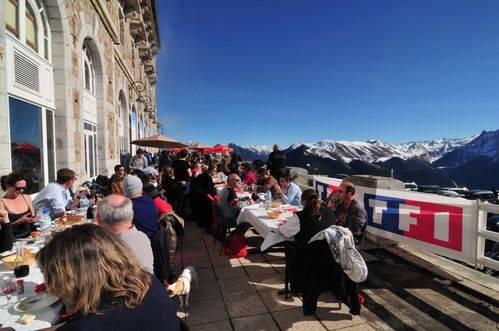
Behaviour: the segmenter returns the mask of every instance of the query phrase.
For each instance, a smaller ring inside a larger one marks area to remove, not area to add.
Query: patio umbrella
[[[160,134],[155,135],[151,136],[132,141],[132,144],[148,147],[165,148],[179,148],[186,147],[186,145],[174,139],[164,135]]]
[[[193,143],[188,145],[188,149],[193,150],[201,150],[210,149],[210,146],[200,143]]]
[[[214,146],[210,149],[210,152],[214,153],[218,153],[229,152],[233,151],[233,149],[226,145],[218,144]]]

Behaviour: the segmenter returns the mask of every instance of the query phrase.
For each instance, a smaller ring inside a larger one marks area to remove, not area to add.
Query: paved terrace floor
[[[433,280],[433,276],[422,269],[406,263],[398,257],[383,250],[370,250],[366,260],[370,273],[367,281],[361,285],[361,291],[367,300],[359,316],[351,316],[344,304],[339,311],[338,304],[330,293],[323,293],[319,298],[318,308],[315,316],[303,316],[302,303],[299,296],[286,300],[276,292],[284,287],[284,253],[277,251],[261,254],[249,254],[246,258],[229,259],[224,255],[219,255],[220,243],[213,244],[213,237],[191,223],[187,223],[185,236],[179,246],[174,264],[177,274],[185,266],[191,265],[196,268],[199,280],[199,288],[191,287],[190,305],[185,309],[179,309],[178,316],[184,319],[191,330],[327,330],[499,330],[499,317],[496,305],[479,296],[474,296],[459,288],[441,285]],[[259,246],[260,238],[247,232],[251,244]]]

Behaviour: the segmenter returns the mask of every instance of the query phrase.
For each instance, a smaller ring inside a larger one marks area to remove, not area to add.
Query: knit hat
[[[131,197],[142,193],[143,184],[139,177],[132,175],[127,175],[124,179],[122,184],[123,188],[124,194],[127,197]]]

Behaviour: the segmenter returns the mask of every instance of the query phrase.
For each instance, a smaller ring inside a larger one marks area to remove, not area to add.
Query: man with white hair
[[[98,204],[98,212],[96,216],[97,223],[107,231],[116,235],[127,244],[132,251],[142,267],[144,269],[153,274],[153,254],[149,238],[142,232],[138,230],[132,223],[134,215],[132,205],[132,201],[126,197],[120,195],[112,194],[102,199]]]

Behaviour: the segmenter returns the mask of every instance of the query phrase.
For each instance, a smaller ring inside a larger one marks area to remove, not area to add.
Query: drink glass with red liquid
[[[1,307],[3,308],[7,307],[7,309],[10,305],[11,298],[11,294],[16,291],[16,286],[14,278],[11,276],[6,275],[2,277],[0,285],[1,292],[5,295],[7,299],[7,303],[2,305]]]

